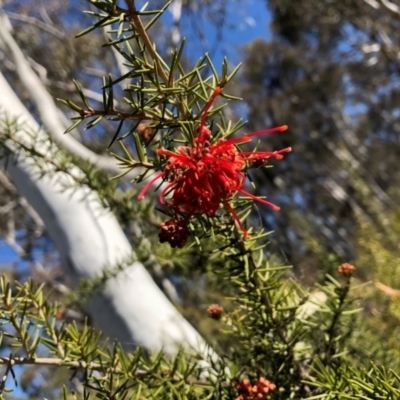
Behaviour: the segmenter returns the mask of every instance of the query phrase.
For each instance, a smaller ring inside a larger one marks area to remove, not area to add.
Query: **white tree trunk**
[[[113,158],[99,155],[91,151],[78,141],[71,135],[64,135],[65,129],[66,118],[60,118],[61,113],[54,101],[39,78],[33,70],[12,35],[12,28],[8,17],[0,11],[0,46],[7,56],[14,61],[16,68],[16,72],[19,77],[22,84],[28,92],[31,99],[35,104],[39,113],[42,122],[51,136],[53,140],[73,155],[94,165],[99,168],[109,172],[110,174],[115,175],[121,173]],[[132,171],[125,176],[131,180],[136,176],[136,172]],[[67,125],[72,124],[68,120]]]
[[[75,279],[81,277],[93,278],[100,276],[104,268],[112,268],[132,255],[133,251],[114,215],[100,206],[98,195],[88,188],[81,187],[66,191],[62,181],[70,177],[66,174],[53,171],[51,175],[38,178],[39,172],[37,165],[28,157],[20,157],[17,164],[12,160],[8,160],[7,169],[19,191],[41,216],[51,237],[57,248],[64,264]],[[184,345],[206,354],[208,350],[206,345],[198,333],[178,312],[156,285],[141,263],[135,262],[126,267],[113,278],[108,280],[101,295],[92,298],[89,304],[89,312],[94,320],[107,336],[120,341],[127,347],[141,345],[150,350],[159,350],[163,348],[167,353],[174,354],[179,346]],[[0,110],[24,123],[24,128],[19,128],[14,135],[21,141],[32,142],[32,137],[25,132],[28,130],[38,132],[35,142],[41,152],[48,152],[48,137],[39,127],[37,123],[15,94],[2,75],[0,73]],[[73,173],[80,173],[75,166]]]

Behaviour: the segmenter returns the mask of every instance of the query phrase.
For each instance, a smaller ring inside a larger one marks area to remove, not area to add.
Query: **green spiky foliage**
[[[351,288],[351,275],[337,280],[330,276],[312,292],[304,290],[292,279],[287,277],[287,268],[277,267],[259,259],[260,252],[249,252],[243,243],[237,246],[242,249],[218,249],[210,262],[231,291],[226,311],[218,322],[222,333],[230,338],[230,343],[223,351],[212,337],[207,337],[219,352],[219,360],[210,361],[208,367],[198,364],[199,356],[182,351],[174,358],[164,357],[162,353],[150,355],[139,350],[128,354],[118,343],[111,344],[86,323],[66,322],[62,315],[66,306],[51,300],[51,292],[44,295],[44,285],[37,287],[31,282],[10,285],[5,279],[1,279],[1,321],[3,326],[2,341],[15,350],[0,359],[6,367],[5,382],[11,388],[16,365],[33,365],[42,370],[66,369],[65,378],[78,378],[82,384],[82,398],[118,399],[131,398],[145,399],[154,398],[193,399],[197,398],[230,399],[239,396],[234,384],[246,378],[254,383],[259,377],[266,377],[276,385],[277,389],[264,398],[276,399],[325,398],[396,398],[399,393],[396,371],[370,364],[361,366],[361,361],[349,344],[352,334],[358,323],[354,317],[359,310],[349,292]],[[67,399],[75,392],[67,385],[52,394]]]
[[[121,166],[121,175],[110,182],[101,173],[55,149],[55,157],[44,156],[38,149],[18,141],[13,134],[17,127],[15,121],[2,121],[2,150],[7,153],[18,151],[30,156],[39,165],[51,164],[53,171],[68,172],[78,162],[84,175],[73,176],[69,184],[88,186],[99,193],[104,205],[112,208],[125,224],[136,218],[146,218],[150,222],[143,226],[141,238],[135,238],[135,258],[150,267],[154,259],[165,269],[171,268],[173,275],[208,278],[206,283],[214,294],[202,300],[202,314],[193,321],[219,356],[206,364],[198,362],[201,356],[182,350],[174,357],[148,353],[139,348],[130,354],[118,343],[111,343],[85,321],[68,321],[66,308],[73,308],[81,298],[101,289],[107,279],[124,268],[123,264],[109,267],[98,280],[82,281],[79,290],[70,293],[68,301],[58,304],[54,293],[45,285],[37,287],[30,281],[20,284],[3,277],[0,283],[0,315],[2,344],[12,351],[0,357],[6,371],[0,389],[3,397],[17,379],[15,370],[18,365],[33,366],[44,371],[64,370],[62,377],[80,383],[74,388],[69,382],[50,393],[53,398],[76,399],[254,399],[253,395],[243,392],[238,385],[248,379],[252,386],[262,377],[275,384],[258,399],[397,399],[400,394],[400,382],[393,359],[382,345],[378,359],[387,363],[373,364],[365,360],[366,342],[360,334],[363,324],[359,317],[362,286],[352,286],[352,273],[335,276],[337,264],[330,265],[331,274],[324,277],[318,285],[307,289],[297,282],[289,267],[284,267],[267,252],[268,234],[256,227],[248,227],[250,238],[246,239],[230,214],[221,212],[214,220],[200,216],[190,226],[192,238],[184,249],[172,249],[167,245],[157,247],[157,229],[164,215],[152,209],[154,202],[138,202],[136,191],[118,186],[118,178],[131,171],[141,169],[135,181],[139,182],[164,165],[155,153],[159,147],[172,148],[192,142],[210,95],[217,85],[224,88],[222,99],[229,101],[229,83],[238,69],[229,70],[225,60],[220,73],[206,54],[191,68],[182,65],[184,43],[171,55],[163,56],[151,40],[150,33],[168,5],[159,10],[136,9],[135,1],[91,1],[96,10],[88,13],[98,19],[83,34],[108,25],[112,39],[106,45],[115,49],[124,57],[129,73],[119,77],[106,76],[103,83],[103,107],[97,110],[91,106],[79,84],[75,84],[81,104],[68,100],[61,101],[76,113],[71,129],[84,122],[89,130],[106,118],[117,126],[109,144],[119,141],[122,150],[114,154]],[[242,122],[229,123],[218,104],[207,114],[215,123],[217,135],[231,136],[241,129]],[[250,200],[237,199],[235,206],[242,221],[249,221],[251,209]],[[226,310],[215,320],[207,319],[205,307],[212,302],[221,302]],[[146,121],[147,135],[139,127],[140,121]],[[199,292],[194,286],[194,304]],[[123,85],[123,95],[117,90]]]

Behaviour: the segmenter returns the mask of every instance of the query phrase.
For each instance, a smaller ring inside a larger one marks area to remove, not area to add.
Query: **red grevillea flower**
[[[264,164],[271,157],[278,159],[283,158],[283,154],[290,152],[290,147],[275,152],[252,151],[240,151],[236,144],[250,141],[252,137],[275,132],[282,132],[288,130],[286,125],[270,129],[249,133],[237,138],[229,139],[221,138],[215,142],[212,141],[211,132],[205,125],[207,114],[215,99],[221,93],[221,88],[217,87],[206,106],[202,116],[197,136],[193,141],[192,146],[179,146],[176,152],[161,148],[157,151],[158,155],[168,157],[163,171],[151,179],[138,196],[141,201],[152,184],[161,178],[166,178],[168,182],[160,194],[159,199],[161,204],[173,210],[175,214],[184,216],[185,220],[189,221],[192,216],[204,214],[210,218],[214,217],[221,204],[231,213],[241,228],[245,236],[249,235],[229,202],[238,192],[259,202],[270,206],[275,210],[279,210],[279,207],[244,190],[246,178],[245,173],[246,169]],[[167,201],[165,196],[172,192],[171,198]]]

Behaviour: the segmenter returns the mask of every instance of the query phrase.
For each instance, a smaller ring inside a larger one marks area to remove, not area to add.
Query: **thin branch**
[[[55,28],[45,23],[34,17],[24,15],[16,13],[9,11],[5,11],[9,18],[27,23],[28,23],[32,25],[49,33],[54,36],[58,39],[65,41],[66,37],[62,32]]]
[[[20,324],[17,317],[12,304],[10,303],[9,302],[8,296],[4,295],[3,296],[3,303],[10,317],[10,321],[12,325],[16,331],[20,339],[21,344],[27,356],[29,357],[30,353],[31,353],[28,342],[28,331],[23,329]],[[22,322],[22,317],[21,320]]]
[[[395,15],[395,16],[400,17],[400,6],[395,4],[392,2],[388,0],[381,0],[381,2],[385,9],[386,9]]]
[[[258,275],[257,270],[258,268],[253,252],[246,247],[245,243],[242,238],[242,233],[237,223],[235,223],[234,230],[234,234],[237,241],[237,246],[243,256],[247,256],[249,260],[249,266],[250,278],[249,276],[251,282],[259,293],[261,301],[265,308],[268,315],[276,327],[278,324],[275,317],[271,299],[268,291],[262,289],[263,284]],[[277,333],[279,337],[283,343],[287,344],[287,340],[283,332],[278,328]]]
[[[326,331],[326,334],[328,338],[328,342],[326,344],[324,353],[328,357],[327,361],[329,365],[333,358],[336,353],[336,344],[337,346],[335,334],[336,328],[339,322],[343,312],[343,308],[345,304],[346,299],[350,289],[351,276],[346,277],[346,282],[344,286],[340,288],[339,301],[335,308],[333,312],[333,317],[330,325]]]
[[[137,113],[125,112],[114,109],[106,110],[108,111],[102,110],[96,110],[91,108],[87,110],[83,110],[80,114],[85,117],[102,116],[116,116],[120,117],[124,119],[145,120],[153,120],[157,121],[162,118],[157,118],[152,115],[148,114],[144,112]]]
[[[365,4],[366,2],[367,4],[375,9],[379,9],[380,7],[380,3],[379,5],[378,1],[374,0],[364,0]]]
[[[4,390],[6,381],[8,377],[8,375],[12,368],[12,359],[11,354],[8,360],[7,367],[3,377],[0,383],[0,394],[1,396]]]
[[[388,12],[398,18],[400,17],[400,6],[399,6],[392,2],[388,0],[380,0],[380,4],[377,0],[364,0],[364,2],[375,9],[379,9],[381,5],[383,6],[384,10]]]
[[[38,303],[35,299],[31,292],[28,291],[26,287],[25,287],[24,291],[25,291],[26,298],[30,298],[32,306],[37,310],[38,315],[41,319],[45,325],[47,329],[49,335],[57,347],[59,354],[62,359],[65,357],[65,351],[63,346],[55,332],[54,325],[51,324],[45,314],[43,308],[43,306]]]
[[[86,369],[105,373],[109,372],[118,373],[127,373],[119,367],[110,367],[105,365],[105,363],[100,364],[100,363],[80,361],[65,360],[60,358],[46,358],[24,357],[8,357],[0,356],[0,365],[10,365],[10,368],[16,365],[34,365],[41,366],[64,367],[76,369]],[[214,383],[205,380],[189,378],[185,379],[176,376],[169,379],[172,383],[183,382],[190,384],[214,387]],[[154,371],[136,370],[133,375],[136,377],[141,378],[153,375]],[[160,373],[160,375],[169,375],[167,370],[165,373]]]
[[[141,20],[136,8],[134,0],[125,0],[129,10],[129,14],[128,15],[129,21],[137,31],[144,43],[146,48],[157,68],[158,75],[162,78],[166,86],[168,87],[168,82],[169,78],[161,64],[158,55],[155,50],[153,44],[144,27]],[[176,96],[176,104],[178,108],[183,120],[187,118],[187,112],[180,99]],[[172,76],[171,80],[170,87],[174,87],[175,84]]]
[[[125,0],[129,10],[128,20],[134,27],[137,31],[144,43],[148,52],[156,65],[159,76],[162,78],[166,85],[168,84],[168,77],[163,68],[160,62],[157,54],[153,46],[153,44],[148,35],[137,12],[134,0]],[[173,87],[173,83],[171,86]]]
[[[14,195],[17,195],[17,190],[13,184],[10,181],[4,172],[5,171],[0,170],[0,184],[4,187],[11,193]]]
[[[36,211],[27,201],[24,197],[18,195],[17,189],[15,187],[11,182],[6,175],[3,170],[0,169],[0,184],[8,190],[12,194],[19,197],[17,202],[26,212],[34,221],[36,225],[35,234],[40,236],[45,228],[43,221],[39,215]],[[13,208],[15,205],[7,204],[8,207]],[[5,212],[3,207],[1,212]]]
[[[50,17],[49,16],[46,10],[46,8],[43,4],[41,7],[39,12],[43,20],[50,26],[54,26],[54,24]]]
[[[45,366],[66,367],[80,369],[90,369],[96,371],[104,371],[108,369],[103,364],[93,363],[88,363],[84,361],[75,361],[65,360],[61,358],[46,358],[24,357],[8,357],[0,356],[0,365],[5,365],[5,364],[13,366],[16,365],[32,365]],[[141,371],[137,374],[140,376],[140,372],[142,373],[148,373],[145,371]],[[116,373],[119,370],[114,369]]]

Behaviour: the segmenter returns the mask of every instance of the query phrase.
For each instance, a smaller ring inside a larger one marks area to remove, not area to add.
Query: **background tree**
[[[272,122],[283,120],[290,124],[290,136],[273,138],[280,144],[291,143],[296,150],[288,162],[268,171],[267,176],[258,176],[267,192],[279,188],[279,195],[291,211],[280,215],[268,224],[277,229],[285,254],[298,265],[314,265],[313,254],[331,252],[343,259],[355,259],[357,255],[357,218],[367,219],[371,230],[384,233],[387,238],[396,243],[387,213],[395,209],[394,192],[398,186],[396,175],[398,122],[397,118],[398,100],[396,84],[398,77],[398,7],[390,2],[317,2],[305,0],[300,2],[267,2],[272,14],[271,26],[275,38],[269,42],[259,40],[248,47],[244,75],[247,87],[244,95],[249,104],[249,117],[256,128]]]
[[[273,137],[277,147],[292,144],[294,151],[288,160],[253,177],[261,188],[265,188],[265,193],[276,192],[277,203],[286,204],[286,211],[273,217],[263,215],[267,227],[276,229],[275,250],[284,253],[304,281],[312,281],[321,270],[330,270],[333,260],[358,260],[363,269],[359,272],[362,280],[374,279],[375,286],[367,291],[366,323],[376,336],[391,342],[397,334],[398,318],[395,311],[398,297],[390,289],[399,287],[398,264],[398,209],[396,199],[398,188],[397,164],[399,124],[398,68],[400,8],[394,3],[387,1],[327,2],[302,1],[298,2],[285,1],[281,2],[269,1],[267,5],[271,11],[272,16],[270,25],[274,35],[270,42],[259,40],[247,47],[244,74],[246,88],[243,93],[249,104],[249,119],[256,128],[285,119],[290,127],[289,135]]]

